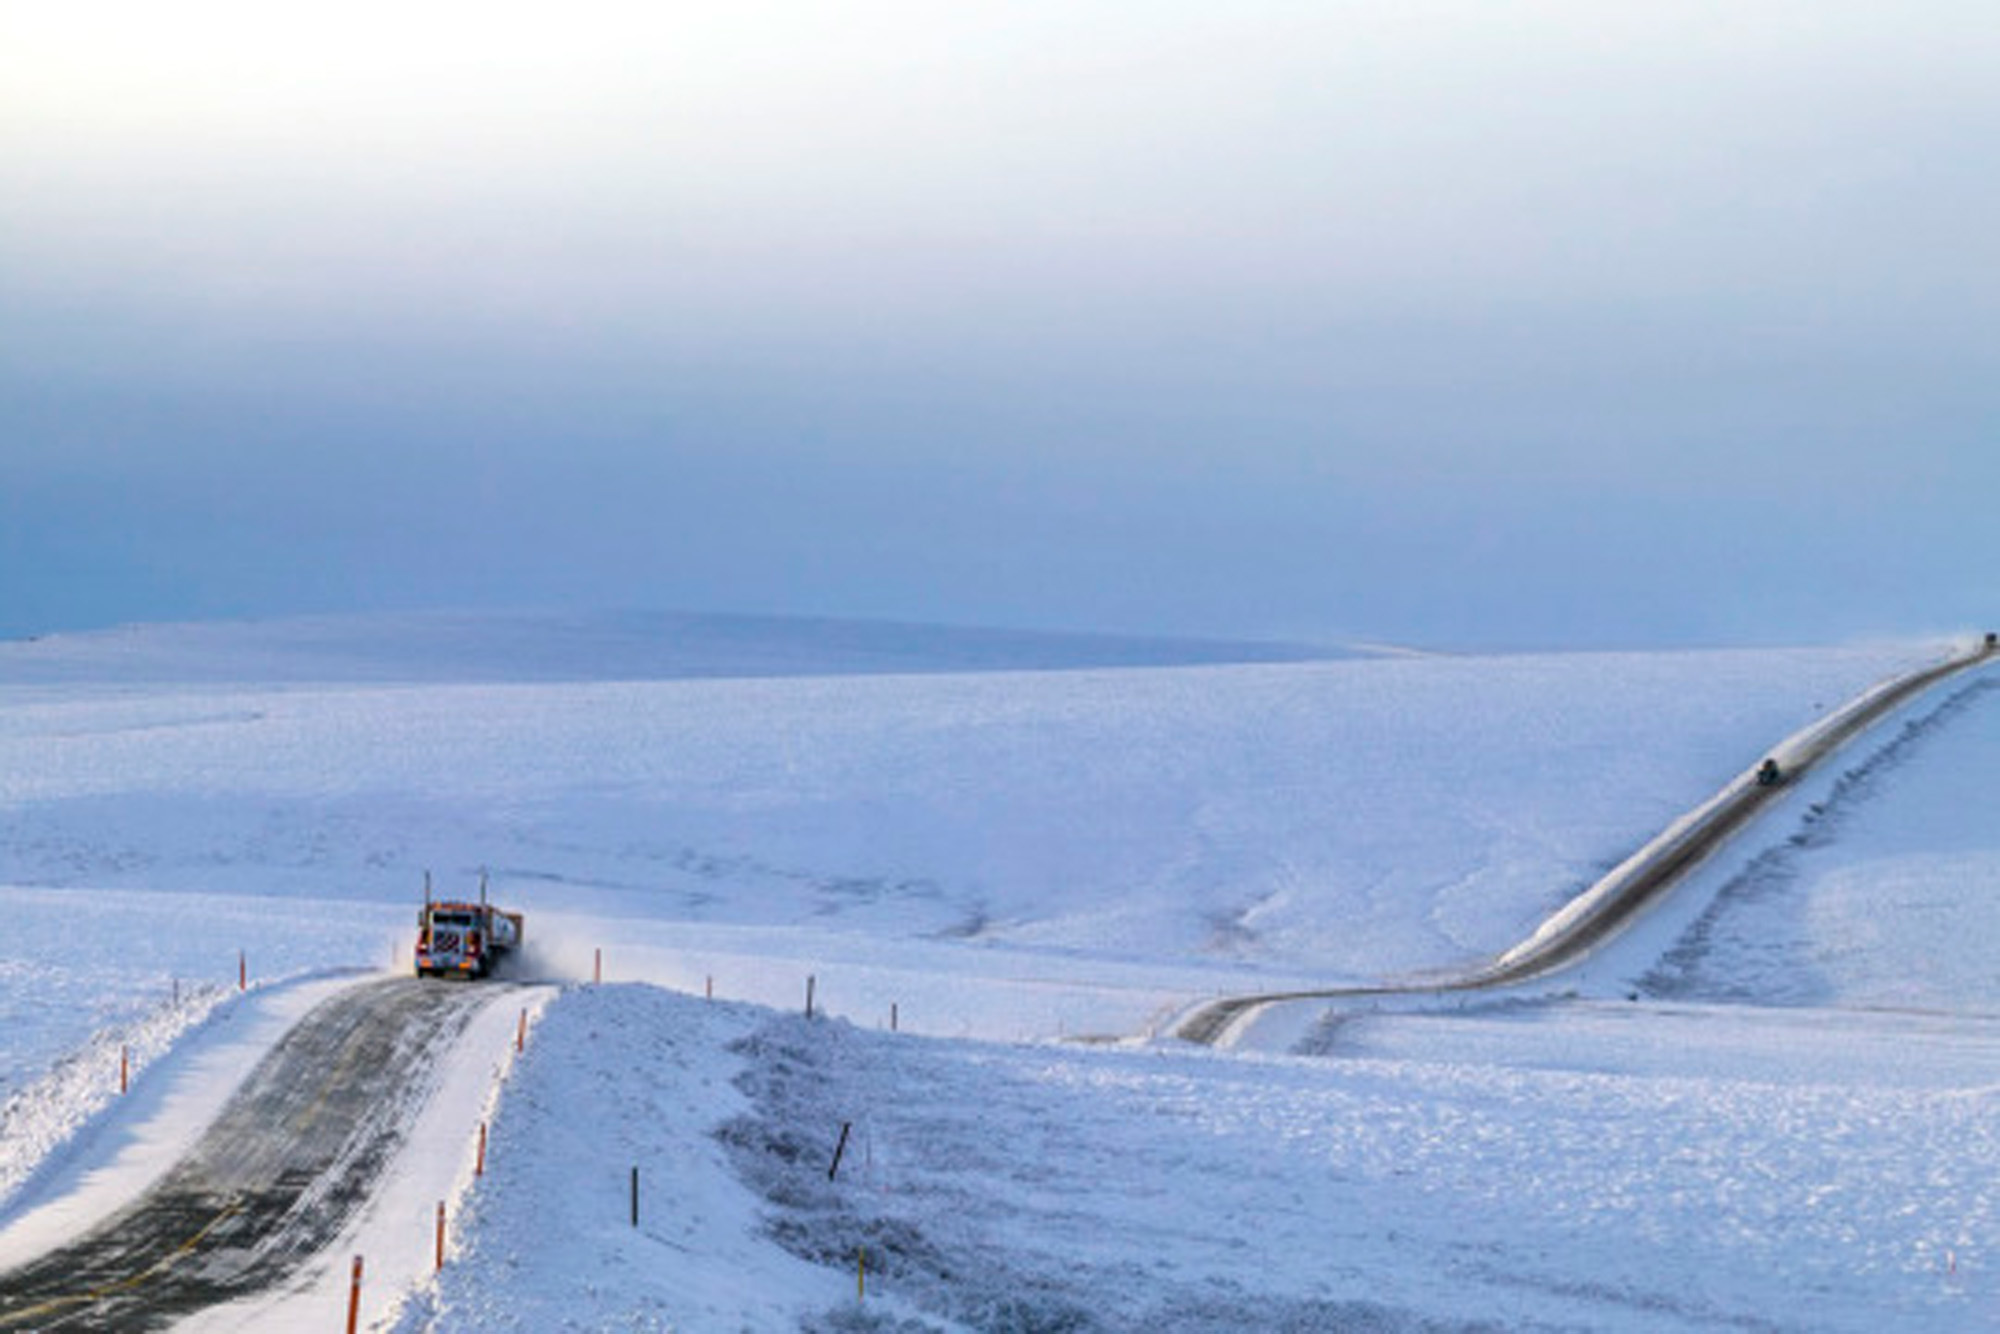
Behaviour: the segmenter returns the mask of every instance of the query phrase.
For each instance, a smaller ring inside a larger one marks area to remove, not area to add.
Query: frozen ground
[[[2000,1154],[1991,1096],[1969,1072],[1994,1069],[2000,1035],[1929,1021],[1882,1018],[1855,1026],[1789,1014],[1600,1007],[1386,1023],[1338,1061],[914,1039],[610,985],[574,993],[555,1009],[515,1077],[494,1143],[519,1163],[475,1194],[463,1254],[407,1312],[401,1329],[814,1328],[1034,1330],[1925,1330],[1990,1328],[1996,1286],[1980,1255],[1997,1226],[1990,1191]],[[629,1223],[629,1172],[642,1170],[642,1222]],[[838,1178],[827,1178],[843,1121],[854,1129]],[[856,1268],[874,1273],[873,1296],[856,1297]]]
[[[1913,719],[1866,764],[1847,767],[1831,789],[1794,815],[1794,831],[1721,886],[1712,906],[1645,977],[1650,993],[1704,999],[1979,1014],[2000,1020],[2000,955],[1973,942],[2000,943],[2000,842],[1991,805],[1976,794],[1991,794],[2000,747],[2000,680],[1990,674],[1953,694],[1945,706]]]
[[[812,675],[814,626],[720,678],[608,681],[550,669],[547,652],[507,681],[512,626],[440,628],[478,681],[413,666],[380,627],[316,628],[276,682],[231,681],[233,658],[157,680],[140,630],[116,637],[120,666],[87,669],[88,646],[37,644],[32,669],[0,661],[1,891],[22,933],[0,945],[2,1224],[45,1188],[51,1148],[16,1131],[68,1106],[72,1175],[120,1115],[59,1079],[160,1018],[175,979],[233,987],[239,948],[259,979],[390,959],[425,866],[461,884],[491,865],[496,895],[529,909],[543,974],[584,978],[602,949],[608,987],[572,989],[549,1008],[497,1111],[493,1143],[510,1164],[464,1195],[452,1266],[370,1313],[405,1328],[1419,1329],[1452,1328],[1991,1329],[1997,1048],[1991,917],[2000,841],[1980,828],[2000,701],[1984,682],[1896,717],[1707,869],[1683,921],[1666,913],[1559,1004],[1540,994],[1455,1014],[1310,1014],[1235,1055],[1062,1043],[1063,1036],[1141,1033],[1151,1017],[1206,991],[1427,972],[1502,948],[1604,868],[1802,724],[1942,644],[1777,652],[1104,666],[1069,645],[1031,671],[913,672],[924,635],[901,628],[897,674]],[[838,1020],[810,1023],[736,1001],[796,1008],[807,973]],[[639,1229],[625,1215],[631,1167],[658,1181]],[[879,1282],[857,1302],[851,1257],[873,1251]],[[837,1182],[825,1170],[843,1120],[857,1136]]]

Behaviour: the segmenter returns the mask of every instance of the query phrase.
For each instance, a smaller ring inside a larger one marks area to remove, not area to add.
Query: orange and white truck
[[[523,915],[498,909],[487,902],[483,876],[479,902],[468,902],[431,899],[427,877],[425,902],[419,915],[419,932],[415,952],[415,970],[419,977],[446,977],[485,978],[505,956],[520,949],[523,938]]]

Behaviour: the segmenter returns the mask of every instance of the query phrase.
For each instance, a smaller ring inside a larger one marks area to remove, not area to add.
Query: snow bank
[[[446,1269],[416,1292],[394,1328],[404,1333],[479,1329],[484,1331],[793,1329],[804,1314],[837,1302],[851,1280],[799,1262],[761,1240],[754,1196],[735,1180],[714,1129],[745,1106],[733,1084],[743,1062],[727,1049],[763,1020],[749,1007],[702,1003],[645,987],[607,986],[571,989],[540,1020],[491,1127],[490,1170],[464,1201]],[[639,1221],[632,1223],[632,1172],[640,1172]]]
[[[242,992],[210,986],[188,992],[131,1028],[101,1033],[44,1078],[14,1095],[5,1107],[0,1169],[9,1187],[0,1201],[0,1269],[53,1248],[100,1221],[165,1172],[210,1123],[237,1084],[291,1026],[326,995],[353,982],[352,974],[295,979]],[[119,1093],[119,1063],[123,1048],[131,1052],[129,1093]]]
[[[130,1044],[140,1065],[151,1059],[167,1016],[200,1017],[189,1006],[221,989],[234,992],[244,971],[253,985],[317,974],[329,968],[388,965],[399,937],[408,937],[413,913],[383,905],[334,899],[305,907],[266,896],[87,888],[63,889],[0,884],[0,1014],[6,1021],[6,1040],[0,1043],[0,1098],[68,1105],[69,1097],[48,1087],[25,1092],[60,1066],[76,1068],[80,1088],[115,1089],[118,1048]],[[10,1136],[0,1142],[0,1184],[10,1179],[6,1162],[20,1144]]]
[[[19,1210],[22,1198],[34,1195],[38,1179],[43,1188],[81,1149],[85,1131],[100,1121],[110,1107],[130,1097],[130,1088],[135,1081],[143,1094],[153,1078],[149,1069],[174,1049],[187,1033],[201,1027],[230,993],[215,985],[191,986],[130,1021],[95,1031],[87,1040],[67,1050],[39,1077],[17,1078],[0,1108],[0,1225]],[[22,1025],[24,1034],[49,1042],[49,1028]]]
[[[632,987],[572,989],[551,1009],[495,1123],[500,1167],[474,1191],[454,1259],[397,1326],[400,1331],[719,1328],[1237,1331],[1245,1328],[1406,1331],[1542,1328],[1617,1330],[1980,1328],[2000,1295],[1989,1184],[2000,1165],[2000,1090],[1969,1076],[2000,1056],[2000,1034],[1890,1020],[1878,1031],[1818,1020],[1774,1029],[1729,1011],[1504,1011],[1463,1020],[1378,1019],[1337,1062],[918,1039]],[[628,1218],[632,1167],[641,1168],[641,1225]]]

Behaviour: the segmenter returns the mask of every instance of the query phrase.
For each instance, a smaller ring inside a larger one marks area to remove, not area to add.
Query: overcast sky
[[[1981,3],[1533,0],[993,0],[269,4],[267,0],[0,0],[0,636],[141,620],[433,606],[642,607],[869,616],[1034,627],[1401,640],[1446,648],[1808,641],[2000,621],[2000,158],[2000,11]]]

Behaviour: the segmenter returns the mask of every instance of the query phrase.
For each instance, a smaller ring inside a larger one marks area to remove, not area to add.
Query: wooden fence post
[[[835,1179],[851,1133],[851,1122],[843,1122],[839,1139],[828,1174],[830,1182]]]

